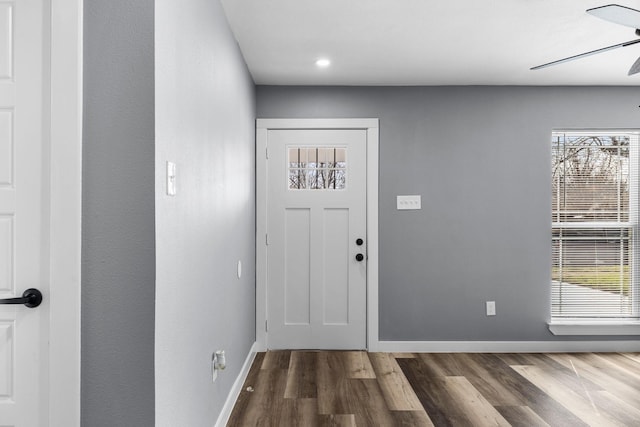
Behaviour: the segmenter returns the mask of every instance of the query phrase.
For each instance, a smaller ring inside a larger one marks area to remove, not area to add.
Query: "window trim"
[[[551,333],[558,336],[575,335],[588,336],[609,335],[627,336],[636,335],[640,335],[640,320],[630,320],[626,321],[622,320],[597,320],[571,319],[565,319],[561,320],[553,320],[548,323],[548,327]]]
[[[634,312],[637,312],[638,318],[632,319],[622,318],[618,319],[594,318],[551,318],[547,323],[549,330],[553,335],[596,336],[602,335],[621,336],[627,336],[640,335],[640,283],[640,274],[634,274],[631,284],[635,292]],[[631,173],[636,173],[631,178],[632,185],[630,190],[632,194],[638,193],[639,188],[637,181],[640,175],[640,130],[627,128],[619,129],[584,129],[580,130],[562,129],[554,129],[552,135],[556,133],[565,133],[574,135],[585,134],[583,135],[617,133],[627,133],[634,134],[636,141],[635,148],[630,145],[631,152],[635,154],[635,167],[631,166]],[[621,226],[632,227],[634,236],[638,236],[640,228],[637,210],[640,210],[640,202],[638,194],[634,194],[635,200],[637,212],[630,213],[629,222],[607,222],[605,228],[611,227],[615,228]],[[579,228],[581,223],[560,223],[551,221],[551,225],[573,228]],[[635,237],[632,243],[634,251],[640,251],[640,237]],[[634,255],[637,265],[632,267],[634,271],[640,271],[640,256]],[[592,222],[587,225],[605,225],[598,222]],[[630,198],[630,210],[632,203]]]

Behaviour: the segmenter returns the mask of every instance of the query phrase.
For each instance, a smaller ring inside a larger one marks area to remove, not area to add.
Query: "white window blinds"
[[[553,132],[552,139],[552,250],[551,314],[553,319],[579,318],[598,319],[637,318],[638,244],[638,134],[631,132]]]

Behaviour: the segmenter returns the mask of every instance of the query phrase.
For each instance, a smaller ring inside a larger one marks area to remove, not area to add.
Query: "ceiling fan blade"
[[[592,15],[605,20],[636,29],[640,28],[640,11],[635,9],[615,4],[608,5],[589,9],[585,11]]]
[[[635,39],[637,40],[633,40],[609,46],[591,51],[572,56],[540,65],[531,68],[531,70],[536,70],[563,63],[571,61],[593,55],[616,49],[618,48],[625,47],[639,43],[640,43],[640,39]]]
[[[640,56],[634,63],[629,70],[628,75],[630,76],[636,74],[640,72]]]

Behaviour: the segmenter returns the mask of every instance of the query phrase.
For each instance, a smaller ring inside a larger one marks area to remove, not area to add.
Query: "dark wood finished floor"
[[[371,353],[355,351],[272,351],[257,354],[227,426],[524,426],[640,426],[640,353],[536,354],[412,354]]]

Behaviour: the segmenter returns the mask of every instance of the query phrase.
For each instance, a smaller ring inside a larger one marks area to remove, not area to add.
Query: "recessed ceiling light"
[[[317,60],[316,59],[315,65],[321,68],[325,68],[329,66],[331,63],[330,59],[322,58]]]

